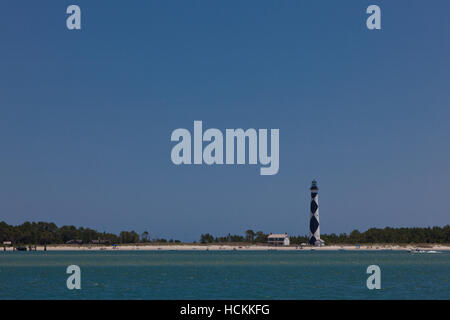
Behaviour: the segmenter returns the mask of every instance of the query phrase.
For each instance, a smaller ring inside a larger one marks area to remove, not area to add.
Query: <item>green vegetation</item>
[[[219,237],[214,237],[209,233],[201,235],[200,239],[200,243],[206,244],[209,243],[230,243],[228,242],[235,243],[266,243],[267,241],[268,234],[266,234],[261,231],[255,232],[252,230],[248,230],[245,232],[245,236],[228,234],[227,236]]]
[[[63,226],[59,228],[53,223],[41,222],[27,222],[17,226],[12,226],[0,221],[0,244],[4,241],[11,241],[15,244],[63,244],[67,243],[102,244],[122,244],[127,243],[131,244],[144,243],[180,243],[180,240],[151,238],[149,233],[145,231],[140,235],[134,231],[121,231],[119,235],[102,232],[87,228],[70,226]],[[428,243],[445,244],[450,244],[450,224],[443,227],[413,228],[393,228],[387,227],[383,229],[372,228],[364,232],[355,230],[348,234],[322,234],[321,238],[328,244],[353,244],[394,243],[398,244],[419,243],[424,244]],[[201,244],[220,243],[266,243],[268,235],[261,231],[248,230],[242,235],[228,235],[220,237],[215,237],[208,233],[201,235],[200,240]],[[291,244],[307,243],[307,236],[290,236]]]
[[[334,234],[322,234],[321,239],[325,241],[325,244],[353,244],[394,243],[398,244],[419,243],[423,243],[450,244],[450,224],[443,227],[413,228],[393,228],[387,227],[383,229],[373,228],[361,233],[360,231],[354,230],[349,234],[343,233],[338,235]],[[255,233],[253,230],[247,230],[244,236],[234,235],[229,234],[225,237],[214,237],[210,234],[201,234],[200,243],[225,243],[230,242],[253,243],[266,243],[268,234],[259,231]],[[290,243],[295,244],[308,243],[308,236],[290,236]]]
[[[83,243],[88,244],[92,243],[97,244],[143,243],[175,243],[179,243],[179,240],[151,239],[147,231],[143,232],[141,236],[134,231],[123,231],[118,235],[110,233],[101,232],[91,229],[82,227],[78,228],[71,226],[63,226],[59,228],[53,223],[41,222],[26,222],[21,225],[15,226],[11,226],[4,222],[0,222],[0,245],[4,241],[10,241],[14,244],[67,244],[65,243],[79,244]]]
[[[375,228],[371,228],[362,233],[357,230],[352,231],[350,234],[327,234],[321,235],[321,239],[325,241],[326,244],[350,244],[385,243],[387,244],[392,243],[400,244],[417,243],[421,243],[450,244],[450,224],[443,227],[413,228],[393,228],[387,227],[383,229]]]

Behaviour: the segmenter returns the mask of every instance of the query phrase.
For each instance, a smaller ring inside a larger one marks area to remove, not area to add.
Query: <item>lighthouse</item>
[[[309,231],[310,229],[309,240],[309,244],[312,245],[320,246],[324,244],[320,237],[319,211],[318,200],[318,192],[317,181],[313,180],[310,190],[311,192],[310,217],[310,224]]]

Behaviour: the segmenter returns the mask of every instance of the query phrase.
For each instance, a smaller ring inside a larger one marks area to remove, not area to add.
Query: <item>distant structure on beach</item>
[[[289,237],[287,233],[283,234],[270,234],[268,237],[268,244],[270,245],[279,246],[283,245],[288,246],[290,245],[290,242]]]
[[[320,232],[319,215],[318,196],[318,192],[317,181],[313,180],[310,190],[311,192],[310,218],[310,224],[309,245],[321,246],[325,244],[320,238]]]

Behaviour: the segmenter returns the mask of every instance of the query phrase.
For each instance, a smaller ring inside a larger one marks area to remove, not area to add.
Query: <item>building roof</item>
[[[288,234],[271,234],[267,237],[270,238],[283,238],[288,237]]]

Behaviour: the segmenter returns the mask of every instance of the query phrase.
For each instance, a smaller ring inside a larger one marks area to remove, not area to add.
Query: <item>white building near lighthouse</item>
[[[268,243],[269,245],[280,246],[289,246],[290,244],[290,242],[289,237],[287,233],[283,234],[270,234],[268,237]]]

